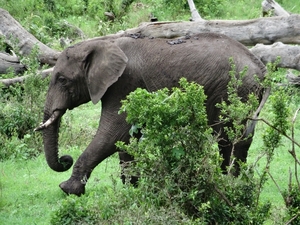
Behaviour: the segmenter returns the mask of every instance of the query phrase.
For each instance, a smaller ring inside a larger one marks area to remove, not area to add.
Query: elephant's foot
[[[85,183],[79,180],[77,180],[71,177],[69,180],[62,182],[59,186],[65,193],[69,195],[70,194],[74,194],[78,196],[80,196],[85,193]]]

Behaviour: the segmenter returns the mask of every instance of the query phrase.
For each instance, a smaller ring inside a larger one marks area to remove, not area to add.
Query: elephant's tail
[[[249,135],[254,133],[254,131],[256,124],[257,123],[259,114],[267,100],[270,94],[271,88],[266,88],[264,91],[262,98],[259,105],[257,109],[250,120],[251,120],[249,124],[247,125],[244,137],[248,137]]]

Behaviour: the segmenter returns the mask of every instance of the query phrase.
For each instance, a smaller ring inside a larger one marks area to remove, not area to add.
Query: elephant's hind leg
[[[126,152],[120,151],[119,154],[120,163],[121,171],[121,177],[123,184],[124,184],[129,181],[134,187],[137,187],[138,183],[138,176],[135,176],[128,174],[128,170],[133,166],[134,162],[134,158]]]

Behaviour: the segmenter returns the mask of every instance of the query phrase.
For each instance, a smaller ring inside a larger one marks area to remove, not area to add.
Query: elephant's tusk
[[[55,111],[48,120],[44,123],[40,123],[40,127],[39,125],[38,127],[33,130],[35,131],[40,131],[46,128],[50,125],[59,117],[60,113],[59,111]]]

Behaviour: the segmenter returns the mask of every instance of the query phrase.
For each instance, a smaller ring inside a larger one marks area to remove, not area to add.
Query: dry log
[[[152,38],[177,38],[205,32],[212,32],[224,34],[240,42],[245,45],[252,46],[259,43],[268,44],[272,44],[279,41],[288,44],[300,44],[300,15],[292,15],[288,17],[268,17],[256,19],[240,21],[230,20],[212,20],[208,21],[206,20],[191,22],[166,22],[144,23],[137,28],[129,29],[120,34],[116,34],[103,37],[104,39],[111,38],[116,38],[122,36],[129,36],[133,34],[138,34],[141,36]]]
[[[262,2],[262,6],[263,16],[290,16],[290,13],[285,10],[274,0],[265,0]]]
[[[264,64],[266,64],[269,62],[274,62],[276,61],[278,56],[281,58],[277,67],[294,69],[299,70],[300,70],[300,47],[298,46],[294,46],[286,45],[280,42],[278,42],[268,46],[266,45],[258,44],[252,48],[250,49],[255,55],[259,57]]]
[[[6,53],[1,53],[0,51],[0,74],[6,74],[9,69],[13,69],[13,71],[17,74],[23,73],[26,69],[25,65],[22,65],[20,62],[18,57],[13,53],[13,55],[10,55]]]
[[[300,77],[295,75],[291,70],[288,70],[287,75],[286,73],[286,77],[289,82],[289,84],[291,84],[297,87],[300,87]]]
[[[24,29],[6,10],[0,8],[0,35],[5,37],[5,41],[11,46],[17,45],[17,46],[21,55],[26,55],[30,54],[32,49],[37,45],[39,49],[39,58],[40,62],[45,64],[54,65],[59,55],[59,52],[52,49],[47,46],[39,41],[31,34]]]

